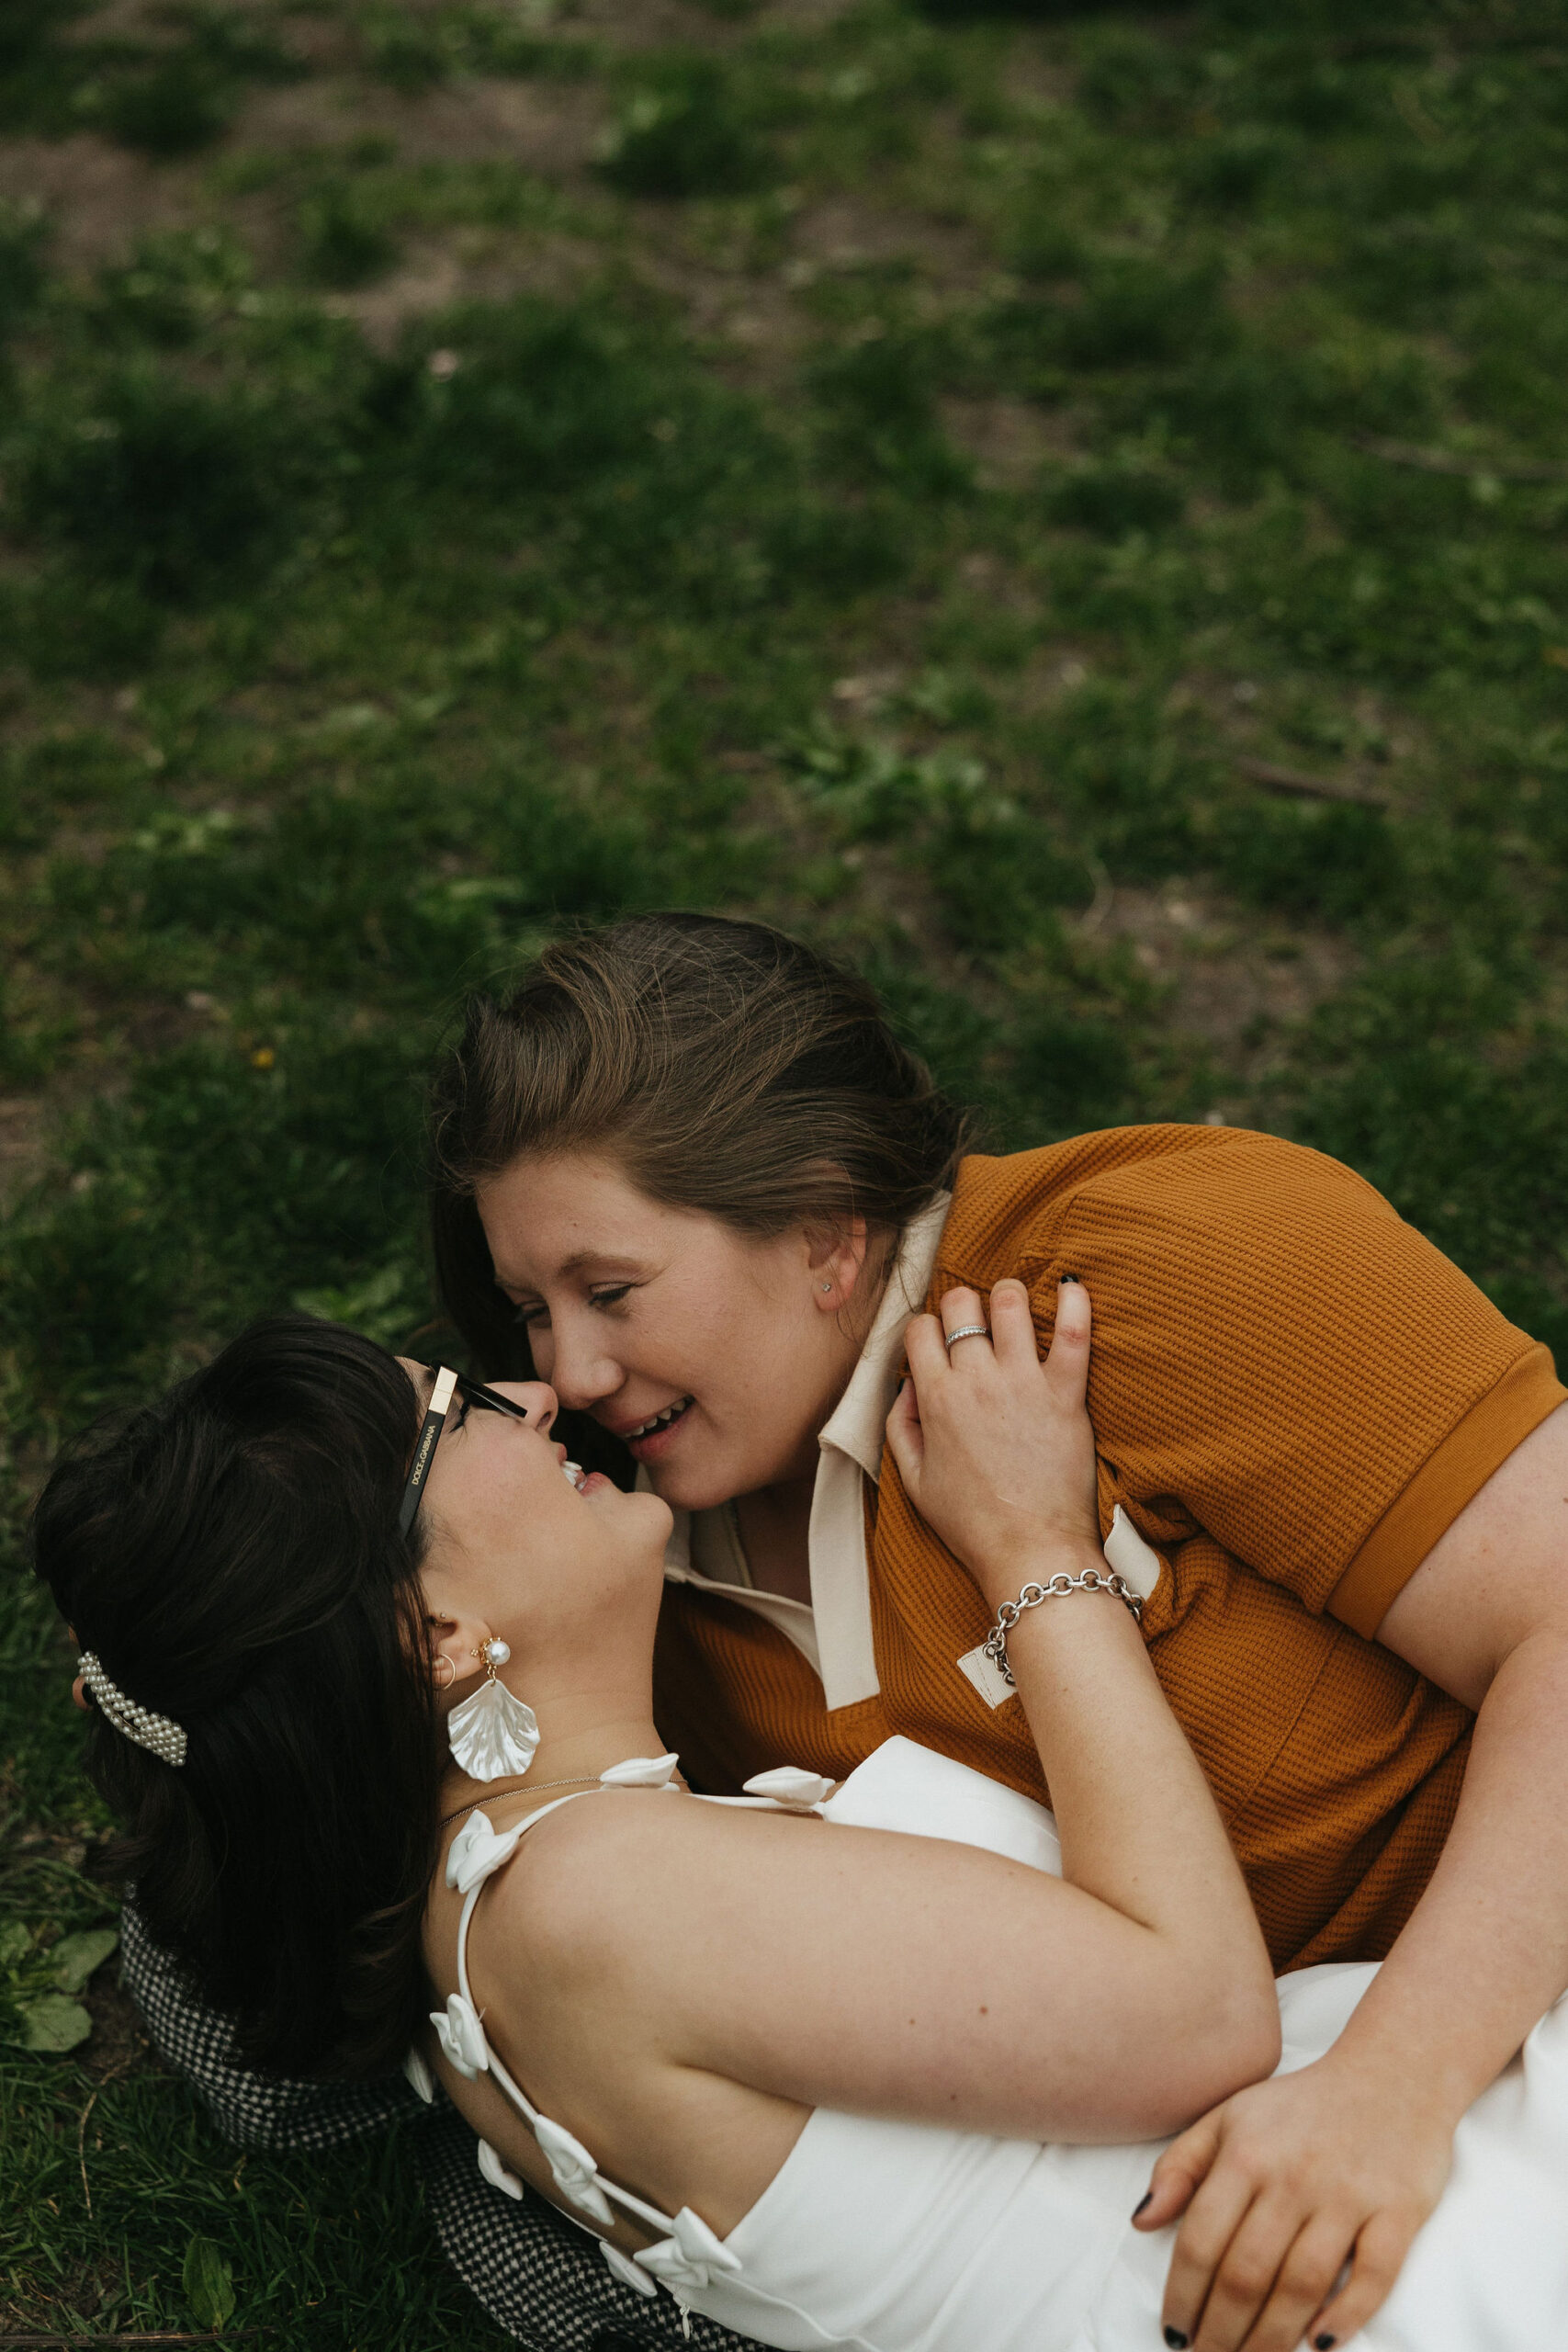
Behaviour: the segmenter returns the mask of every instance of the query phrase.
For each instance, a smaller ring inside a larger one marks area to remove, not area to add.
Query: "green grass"
[[[0,211],[0,828],[6,973],[0,1006],[0,1340],[6,1544],[60,1433],[183,1368],[257,1308],[307,1296],[400,1341],[431,1313],[413,1182],[422,1069],[466,985],[499,978],[561,922],[671,901],[761,911],[859,956],[923,1049],[1008,1147],[1116,1120],[1218,1115],[1300,1136],[1360,1167],[1517,1317],[1568,1355],[1568,565],[1567,36],[1534,0],[1423,0],[1381,14],[1222,0],[1155,22],[1106,7],[856,5],[810,28],[764,4],[699,6],[655,52],[567,6],[358,6],[123,11],[19,0],[0,27],[0,138],[95,137],[127,192],[113,232],[33,207]],[[0,2318],[7,2326],[187,2324],[186,2251],[206,2238],[231,2267],[240,2324],[312,2346],[491,2342],[442,2274],[396,2144],[318,2161],[234,2160],[130,2041],[105,1972],[87,1996],[99,2028],[77,2053],[0,2058]],[[110,1915],[85,1864],[104,1825],[77,1779],[63,1642],[15,1584],[0,1644],[0,2036],[55,1986],[58,1940]],[[490,143],[460,129],[496,92],[559,135]],[[1321,779],[1339,795],[1272,796],[1240,762]]]

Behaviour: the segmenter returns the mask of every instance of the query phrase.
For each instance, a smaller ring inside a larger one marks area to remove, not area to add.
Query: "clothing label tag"
[[[1165,1565],[1118,1504],[1115,1508],[1111,1531],[1102,1547],[1108,1564],[1145,1602],[1157,1589]],[[961,1671],[992,1711],[1017,1694],[1014,1687],[1006,1680],[982,1644],[955,1661]]]
[[[1147,1544],[1119,1503],[1115,1506],[1111,1530],[1102,1547],[1108,1564],[1144,1601],[1149,1600],[1156,1589],[1165,1566],[1162,1557]]]
[[[1004,1678],[982,1645],[959,1657],[956,1665],[987,1705],[994,1711],[1008,1700],[1016,1697],[1016,1690]]]

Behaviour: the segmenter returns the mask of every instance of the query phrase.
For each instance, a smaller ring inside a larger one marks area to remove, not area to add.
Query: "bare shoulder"
[[[475,1921],[474,1994],[509,2046],[526,2052],[531,2094],[573,2116],[592,2094],[613,2123],[637,2084],[667,2107],[672,2076],[712,2078],[800,2109],[829,2107],[1022,2138],[1145,2136],[1174,2128],[1243,2080],[1227,2041],[1234,1984],[1216,1961],[1173,1968],[1167,1940],[1072,1884],[992,1852],[953,1842],[641,1792],[613,1792],[565,1808],[531,1833]],[[874,1986],[874,2001],[846,1998],[846,1987]],[[1054,1988],[1048,2003],[1038,1997],[1043,1967]],[[1260,1945],[1256,1963],[1275,2018]],[[615,2138],[582,2107],[607,2147]]]
[[[789,1822],[660,1792],[608,1790],[565,1807],[530,1834],[491,1895],[486,1943],[531,1973],[568,1973],[577,1984],[619,1975],[628,1964],[643,1969],[712,1935],[715,1901],[770,1867],[780,1850],[770,1832],[786,1828],[823,1836],[823,1824]]]

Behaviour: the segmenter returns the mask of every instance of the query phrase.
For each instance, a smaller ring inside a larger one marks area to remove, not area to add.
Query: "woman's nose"
[[[583,1333],[581,1346],[577,1332],[562,1330],[558,1321],[547,1334],[534,1338],[536,1363],[542,1344],[549,1348],[549,1373],[561,1403],[571,1409],[587,1410],[619,1389],[625,1376],[619,1365],[595,1343],[596,1334]]]
[[[559,1401],[554,1388],[547,1381],[498,1381],[492,1384],[498,1393],[524,1408],[528,1426],[544,1435],[547,1435],[559,1410]]]

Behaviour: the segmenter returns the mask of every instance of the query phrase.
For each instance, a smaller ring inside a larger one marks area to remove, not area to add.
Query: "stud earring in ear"
[[[511,1660],[510,1645],[494,1636],[469,1653],[486,1661],[486,1679],[477,1694],[453,1709],[447,1720],[449,1747],[457,1764],[473,1779],[486,1782],[504,1777],[520,1778],[528,1771],[539,1744],[539,1730],[533,1710],[511,1693],[498,1679],[496,1668]]]
[[[834,1286],[831,1282],[825,1282],[820,1285],[821,1289],[824,1293],[831,1292]]]

